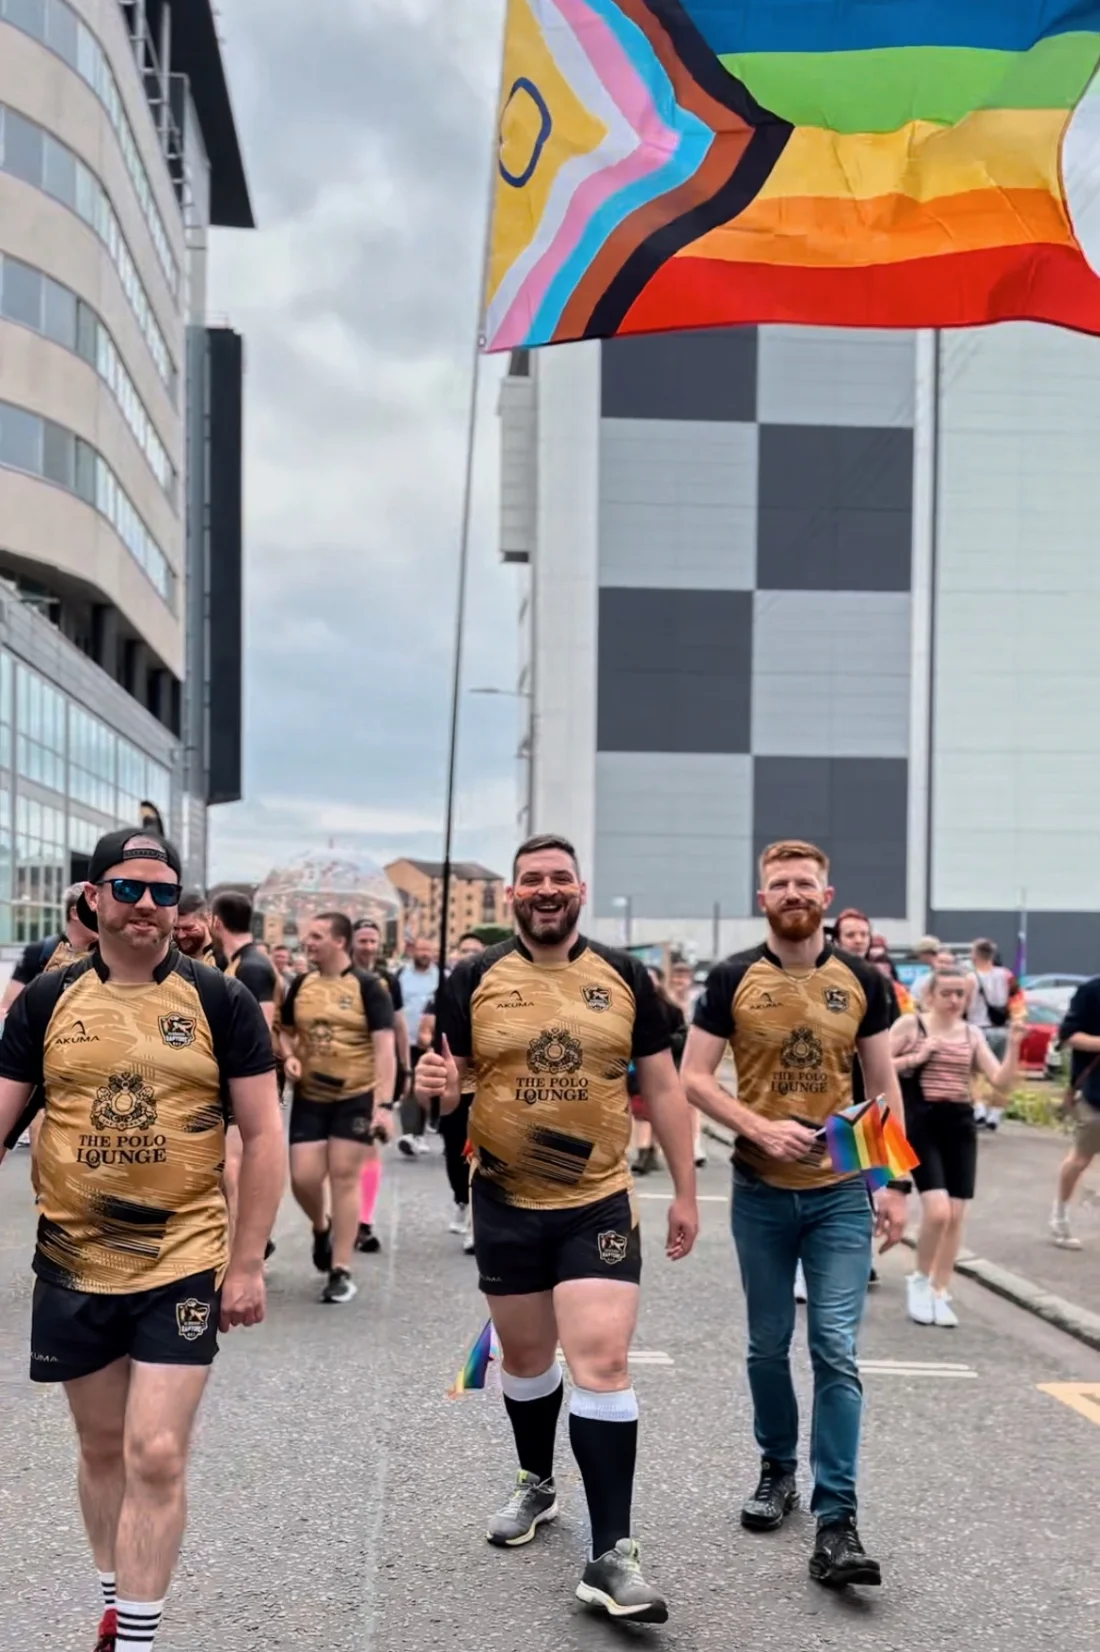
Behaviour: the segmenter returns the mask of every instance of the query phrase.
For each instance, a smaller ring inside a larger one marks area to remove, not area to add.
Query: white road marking
[[[632,1349],[628,1356],[630,1364],[667,1367],[675,1365],[673,1357],[666,1352],[653,1350]],[[560,1360],[565,1361],[564,1353],[559,1344],[556,1355]]]
[[[979,1374],[967,1366],[949,1363],[938,1363],[870,1360],[858,1362],[861,1375],[927,1378],[942,1378],[960,1380],[977,1380]]]

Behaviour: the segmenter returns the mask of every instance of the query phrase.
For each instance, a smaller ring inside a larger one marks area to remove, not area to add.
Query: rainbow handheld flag
[[[831,1116],[825,1123],[824,1134],[832,1166],[839,1173],[862,1172],[869,1186],[874,1189],[904,1175],[919,1163],[903,1132],[880,1100],[871,1100]]]
[[[1100,184],[1100,96],[1086,96],[1100,61],[1100,0],[674,0],[509,0],[484,336],[490,350],[620,334],[763,322],[880,327],[939,327],[1031,318],[1100,333],[1100,254],[1086,212]]]
[[[453,1386],[447,1396],[453,1399],[464,1393],[486,1388],[490,1365],[495,1360],[499,1361],[499,1346],[491,1319],[481,1331],[471,1347]]]

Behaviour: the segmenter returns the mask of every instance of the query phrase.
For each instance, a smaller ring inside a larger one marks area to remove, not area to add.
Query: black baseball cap
[[[178,879],[182,877],[182,864],[178,851],[168,839],[156,832],[128,827],[107,834],[99,839],[92,854],[86,881],[93,884],[100,883],[111,869],[130,860],[150,860],[161,861],[173,871]],[[83,893],[77,903],[77,914],[82,924],[93,933],[98,932],[98,921]]]

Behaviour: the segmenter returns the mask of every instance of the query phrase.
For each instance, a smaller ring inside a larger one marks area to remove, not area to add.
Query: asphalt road
[[[636,1521],[647,1571],[669,1593],[672,1615],[667,1629],[618,1629],[588,1615],[572,1597],[586,1538],[582,1493],[563,1432],[559,1471],[563,1517],[526,1550],[502,1553],[484,1543],[484,1517],[510,1490],[513,1456],[501,1401],[480,1394],[449,1403],[445,1393],[483,1316],[472,1265],[447,1231],[443,1167],[437,1158],[388,1167],[379,1219],[385,1254],[361,1260],[362,1293],[349,1309],[321,1308],[301,1221],[288,1201],[281,1218],[267,1324],[226,1339],[204,1407],[192,1471],[190,1527],[157,1652],[247,1652],[299,1648],[314,1652],[595,1652],[641,1642],[672,1652],[838,1648],[848,1652],[1095,1652],[1100,1608],[1096,1518],[1100,1465],[1100,1355],[967,1283],[957,1292],[962,1325],[955,1333],[911,1326],[902,1313],[904,1253],[886,1260],[862,1338],[864,1362],[898,1362],[868,1370],[861,1529],[886,1574],[883,1590],[832,1597],[806,1579],[811,1519],[802,1513],[771,1538],[742,1533],[734,1513],[757,1468],[743,1372],[743,1333],[726,1216],[727,1167],[713,1160],[703,1177],[702,1234],[695,1256],[674,1268],[661,1256],[663,1175],[642,1183],[647,1258],[638,1351],[635,1379],[643,1415]],[[73,1491],[74,1447],[61,1393],[32,1388],[24,1377],[32,1213],[23,1154],[0,1166],[0,1562],[3,1648],[89,1652],[99,1611]],[[1039,1384],[1094,1384],[1080,1411]],[[801,1389],[809,1392],[803,1332],[797,1360]]]

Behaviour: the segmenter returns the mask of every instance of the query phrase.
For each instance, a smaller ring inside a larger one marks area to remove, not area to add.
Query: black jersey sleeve
[[[861,959],[845,957],[845,961],[861,985],[866,1001],[866,1009],[856,1035],[858,1041],[866,1039],[888,1030],[896,1016],[892,1011],[897,1006],[892,984],[876,967]]]
[[[37,976],[9,1009],[0,1043],[0,1076],[14,1082],[33,1086],[33,1092],[26,1108],[5,1139],[5,1148],[14,1148],[34,1117],[44,1104],[44,1051],[49,1024],[65,986],[87,967],[82,962],[63,971]]]
[[[711,969],[695,1009],[693,1025],[710,1035],[728,1041],[734,1037],[735,1027],[733,1008],[735,994],[748,964],[735,956],[720,962]]]
[[[26,987],[43,972],[47,961],[59,943],[59,937],[52,936],[44,940],[31,943],[25,948],[13,973],[12,980]]]
[[[238,979],[230,978],[199,963],[187,973],[198,994],[211,1031],[214,1053],[224,1085],[233,1079],[257,1076],[273,1071],[275,1063],[271,1034],[258,1002]]]
[[[387,970],[384,974],[384,979],[388,988],[394,1012],[401,1012],[404,1008],[403,994],[398,974]]]
[[[370,1032],[389,1031],[394,1027],[394,1006],[386,985],[376,975],[363,971],[357,971],[364,1012]]]
[[[442,1049],[442,1039],[446,1038],[451,1054],[457,1058],[470,1060],[473,1055],[472,998],[481,973],[478,968],[481,958],[463,960],[439,986],[434,996],[435,1032],[436,1047]]]
[[[636,1061],[671,1049],[672,1044],[669,1018],[648,971],[639,960],[631,959],[632,966],[630,983],[635,999],[635,1017],[632,1039],[631,1058]]]
[[[302,982],[305,977],[300,974],[295,974],[283,1000],[281,1008],[281,1019],[283,1027],[288,1030],[293,1031],[295,1027],[295,1002]]]
[[[261,953],[256,952],[242,959],[238,964],[235,978],[253,997],[259,1004],[274,1003],[276,995],[276,974],[273,964]]]

